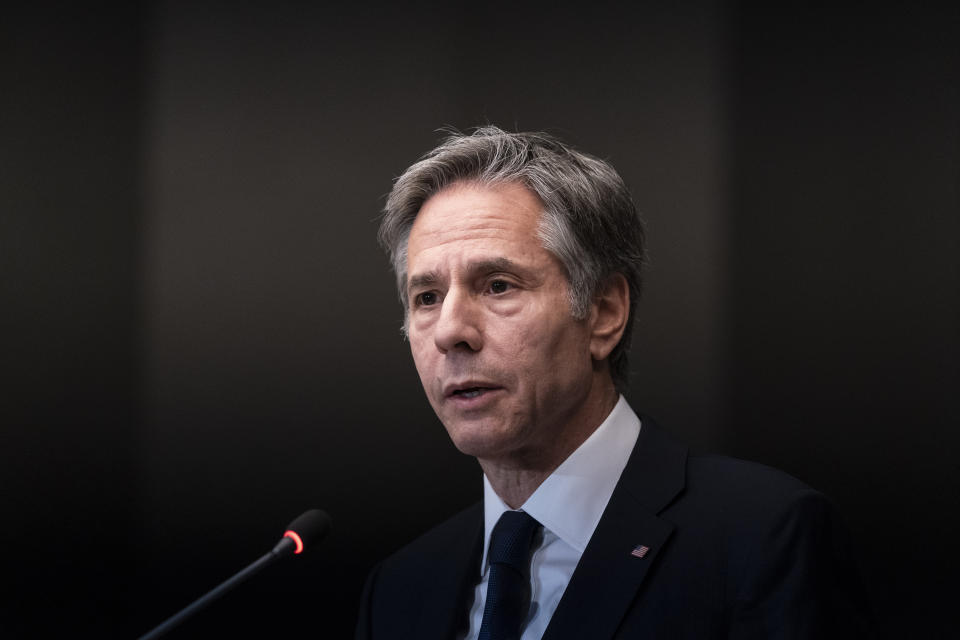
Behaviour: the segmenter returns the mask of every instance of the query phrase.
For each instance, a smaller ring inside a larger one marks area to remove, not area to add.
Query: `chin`
[[[445,424],[448,434],[456,448],[462,453],[480,459],[490,459],[498,457],[510,448],[508,444],[510,439],[504,434],[495,433],[492,427],[474,423],[466,425],[462,424],[450,425]]]

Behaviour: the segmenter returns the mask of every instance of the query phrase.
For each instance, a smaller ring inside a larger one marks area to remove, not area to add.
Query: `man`
[[[455,134],[408,169],[396,182],[387,202],[379,236],[392,260],[406,312],[405,328],[425,393],[458,449],[478,459],[484,475],[484,501],[461,513],[381,563],[367,580],[357,638],[547,638],[793,638],[864,637],[868,610],[836,518],[824,498],[785,473],[728,458],[691,456],[646,417],[638,417],[619,393],[626,385],[632,320],[641,288],[644,234],[627,189],[613,167],[543,134],[512,134],[487,126],[468,136]]]

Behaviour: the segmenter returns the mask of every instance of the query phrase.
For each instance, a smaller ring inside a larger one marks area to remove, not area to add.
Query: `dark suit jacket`
[[[707,639],[712,638],[872,638],[872,618],[839,519],[824,497],[790,476],[761,465],[718,456],[692,456],[644,416],[640,436],[614,492],[545,633],[544,640],[605,640],[611,638]],[[465,626],[474,586],[479,578],[483,525],[483,505],[478,503],[431,531],[380,564],[369,576],[364,592],[357,632],[358,640],[409,639],[451,639]],[[640,544],[651,549],[642,559],[630,554]]]

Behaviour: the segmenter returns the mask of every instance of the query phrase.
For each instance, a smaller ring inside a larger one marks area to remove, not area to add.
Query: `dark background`
[[[322,548],[261,575],[170,637],[276,636],[350,637],[363,578],[373,563],[480,495],[480,469],[454,449],[424,400],[399,327],[401,316],[387,262],[375,244],[376,217],[393,178],[438,140],[438,127],[494,123],[509,129],[545,129],[613,163],[625,177],[649,225],[651,263],[634,352],[630,402],[692,445],[778,466],[831,496],[846,517],[883,629],[891,637],[945,637],[955,626],[958,517],[958,231],[958,9],[940,5],[698,2],[668,9],[666,3],[551,5],[356,5],[342,10],[311,3],[44,3],[5,13],[0,25],[0,337],[0,526],[5,558],[0,565],[0,635],[7,637],[135,637],[269,549],[292,518],[313,505],[330,511],[336,528]]]

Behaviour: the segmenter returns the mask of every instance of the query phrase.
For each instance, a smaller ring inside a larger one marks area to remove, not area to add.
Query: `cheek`
[[[513,324],[504,331],[505,338],[500,345],[505,361],[512,363],[516,368],[529,374],[528,378],[535,383],[542,378],[556,378],[561,371],[569,371],[584,355],[584,347],[582,338],[572,325],[560,319],[548,318],[542,316],[533,321]]]
[[[411,333],[409,337],[411,354],[416,368],[422,380],[425,380],[430,369],[430,352],[427,348],[427,343],[422,338]]]
[[[578,378],[591,369],[591,357],[589,349],[589,341],[582,326],[565,318],[560,318],[541,331],[536,344],[541,361],[546,369],[545,373],[554,379],[573,378]]]

